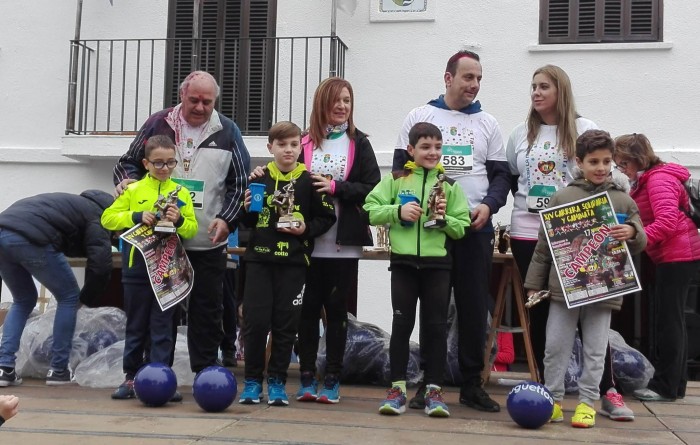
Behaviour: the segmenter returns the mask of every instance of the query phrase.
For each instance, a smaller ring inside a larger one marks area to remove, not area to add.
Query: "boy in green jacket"
[[[101,220],[103,227],[115,231],[129,228],[141,223],[152,227],[158,223],[157,206],[160,197],[166,196],[177,190],[178,203],[162,205],[160,220],[171,223],[180,237],[188,239],[196,235],[198,228],[190,192],[170,179],[173,170],[177,165],[175,144],[168,136],[154,135],[146,143],[143,163],[148,172],[139,182],[129,184],[127,188],[103,214]],[[144,349],[148,337],[151,343],[150,362],[172,366],[171,352],[174,348],[173,319],[174,306],[162,311],[154,295],[143,255],[132,244],[124,243],[122,277],[124,292],[124,308],[127,317],[123,361],[123,369],[126,376],[125,380],[112,394],[112,399],[129,399],[135,397],[133,382],[136,373],[144,363]],[[171,400],[176,401],[182,398],[177,392]]]
[[[421,122],[414,125],[409,133],[408,153],[415,159],[406,163],[404,170],[386,175],[366,198],[364,209],[369,213],[370,223],[374,225],[391,224],[389,235],[391,246],[391,283],[393,318],[390,345],[390,367],[392,386],[378,411],[383,414],[399,414],[405,412],[406,398],[406,376],[409,354],[409,340],[415,323],[416,303],[420,299],[421,316],[427,331],[425,337],[430,343],[422,350],[427,351],[425,375],[426,388],[425,411],[431,417],[449,417],[449,411],[443,400],[441,387],[447,351],[446,337],[451,265],[450,240],[462,238],[471,221],[467,202],[459,184],[448,178],[442,184],[442,192],[433,189],[435,205],[429,206],[431,189],[444,177],[444,169],[440,163],[442,152],[442,133],[431,123]],[[444,219],[444,223],[429,222],[435,220]]]

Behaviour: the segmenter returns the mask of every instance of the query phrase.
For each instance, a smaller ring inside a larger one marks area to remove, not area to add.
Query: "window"
[[[194,15],[194,0],[169,0],[168,38],[173,39],[169,42],[165,84],[165,107],[179,103],[179,85],[190,72],[196,69],[207,71],[216,77],[221,89],[216,109],[238,123],[242,131],[248,134],[265,134],[270,127],[274,76],[270,74],[274,68],[274,38],[276,27],[276,0],[211,0],[201,1],[201,10],[199,18],[200,38],[197,42],[192,39]]]
[[[540,19],[539,44],[586,43],[635,42],[659,42],[663,40],[662,32],[663,28],[663,0],[540,0]]]

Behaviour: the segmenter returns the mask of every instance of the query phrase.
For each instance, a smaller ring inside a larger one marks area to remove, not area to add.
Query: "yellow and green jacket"
[[[157,212],[155,204],[160,195],[166,196],[178,186],[173,180],[161,181],[147,174],[144,178],[137,182],[129,184],[124,193],[117,198],[112,205],[103,212],[101,219],[102,226],[109,230],[115,231],[128,229],[141,222],[143,211]],[[181,238],[188,239],[196,235],[198,228],[190,192],[183,186],[178,193],[178,204],[181,214],[180,218],[175,224],[177,233]],[[130,244],[124,242],[122,278],[126,282],[147,279],[147,273],[143,256],[137,253],[137,249]]]

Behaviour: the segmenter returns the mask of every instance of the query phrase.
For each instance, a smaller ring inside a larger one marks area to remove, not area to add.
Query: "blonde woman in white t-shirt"
[[[511,248],[521,276],[524,281],[536,245],[540,223],[539,211],[547,207],[550,196],[560,189],[567,186],[574,178],[576,166],[575,157],[575,145],[577,137],[587,130],[597,128],[596,123],[582,117],[577,113],[570,79],[564,70],[554,65],[545,65],[534,72],[531,84],[531,106],[526,121],[520,124],[512,131],[507,144],[506,153],[513,179],[514,207],[510,226]],[[615,390],[608,349],[602,387],[603,413],[615,420],[633,420],[633,414]],[[530,334],[534,355],[542,377],[544,367],[545,336],[549,307],[548,299],[530,308]]]

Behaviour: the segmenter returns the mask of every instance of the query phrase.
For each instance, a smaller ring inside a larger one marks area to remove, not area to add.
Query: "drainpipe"
[[[192,44],[192,56],[191,60],[192,66],[192,71],[199,70],[199,64],[200,40],[199,42],[200,34],[200,25],[199,25],[201,10],[201,5],[204,0],[194,0],[193,9],[194,7],[193,14]]]
[[[77,87],[78,67],[79,45],[81,25],[82,10],[83,0],[77,0],[77,5],[75,31],[74,39],[71,44],[71,70],[69,80],[69,92],[67,118],[67,129],[75,130],[75,120],[76,98]],[[69,134],[67,130],[65,134]]]
[[[331,26],[330,35],[331,33],[330,46],[330,57],[329,76],[332,77],[337,75],[337,51],[336,28],[337,4],[337,0],[332,0]]]

